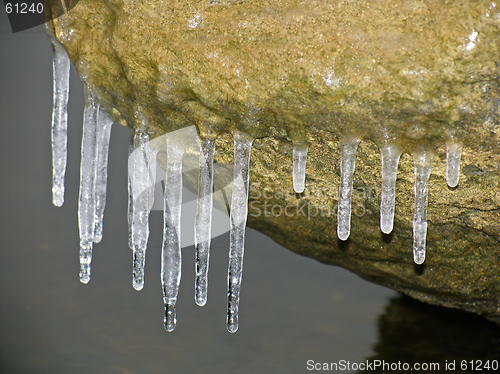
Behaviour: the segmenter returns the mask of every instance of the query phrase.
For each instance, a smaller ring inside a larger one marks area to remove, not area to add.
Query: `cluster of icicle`
[[[112,121],[100,108],[98,101],[90,87],[85,87],[85,104],[82,145],[80,190],[78,214],[80,237],[80,280],[84,283],[89,283],[93,243],[99,243],[102,237],[103,212],[105,207],[108,151]],[[145,131],[137,130],[131,143],[129,162],[129,245],[133,252],[133,288],[141,290],[144,284],[145,255],[149,234],[149,214],[153,204],[157,150],[150,146],[151,142]],[[173,331],[176,324],[175,307],[181,275],[181,257],[180,226],[182,195],[182,157],[188,145],[172,136],[167,142],[167,161],[164,197],[164,226],[161,277],[165,307],[165,329]],[[228,301],[227,324],[228,331],[235,332],[238,328],[238,308],[242,275],[245,231],[248,207],[249,169],[252,139],[241,133],[235,133],[234,138],[234,168],[230,217],[230,240],[228,278]],[[198,141],[200,149],[199,185],[195,226],[196,273],[195,300],[199,306],[205,305],[207,298],[207,280],[211,234],[213,195],[213,163],[215,144],[213,139],[206,138]],[[52,122],[53,175],[53,204],[60,207],[64,200],[64,180],[67,150],[67,108],[69,85],[70,61],[65,49],[55,38],[51,36],[54,52],[54,104]],[[427,195],[432,157],[431,151],[414,154],[415,176],[415,204],[413,222],[413,254],[415,263],[422,264],[425,258]],[[352,188],[356,154],[360,140],[352,138],[341,141],[341,179],[339,191],[337,234],[341,240],[346,240],[350,234]],[[382,167],[382,188],[380,214],[380,228],[385,233],[390,233],[393,229],[395,197],[395,188],[398,164],[402,152],[397,145],[388,144],[381,147]],[[306,143],[295,143],[293,149],[293,184],[295,192],[302,193],[305,187],[305,173],[308,147]],[[452,187],[457,186],[460,166],[461,143],[452,142],[447,145],[447,182]]]

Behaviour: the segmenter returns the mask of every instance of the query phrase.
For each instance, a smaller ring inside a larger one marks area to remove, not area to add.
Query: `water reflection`
[[[471,372],[471,359],[476,365],[476,360],[481,360],[483,364],[488,360],[500,360],[500,326],[479,316],[458,310],[429,305],[404,296],[400,296],[390,300],[383,313],[378,319],[379,333],[379,340],[373,347],[376,354],[368,357],[369,361],[379,360],[388,363],[408,363],[411,367],[415,363],[440,363],[440,370],[444,372],[446,363],[456,362],[456,372]],[[460,364],[464,359],[467,363],[468,370],[460,370]],[[394,372],[381,370],[375,372]],[[363,370],[358,372],[367,372],[370,370]],[[490,368],[490,372],[497,371]]]

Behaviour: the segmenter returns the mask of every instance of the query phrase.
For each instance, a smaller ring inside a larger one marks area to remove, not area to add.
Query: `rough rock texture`
[[[500,194],[499,115],[500,7],[487,0],[401,0],[375,1],[308,0],[272,1],[258,0],[182,1],[82,0],[67,14],[49,23],[66,48],[82,80],[96,91],[103,105],[119,122],[137,130],[145,127],[153,136],[195,124],[202,136],[217,136],[216,162],[232,162],[232,132],[240,130],[256,138],[252,155],[249,224],[295,252],[347,268],[366,278],[427,302],[472,311],[500,321],[499,222]],[[412,260],[413,164],[410,155],[423,150],[435,151],[429,190],[427,257],[425,264],[417,267]],[[363,139],[357,155],[351,236],[347,242],[337,240],[335,206],[338,199],[339,175],[339,140],[352,137]],[[395,228],[388,236],[379,231],[380,161],[378,146],[395,142],[407,153],[401,159],[397,184]],[[445,142],[454,138],[464,142],[461,179],[458,188],[448,189],[445,178]],[[292,190],[292,142],[309,142],[306,191],[299,197]]]

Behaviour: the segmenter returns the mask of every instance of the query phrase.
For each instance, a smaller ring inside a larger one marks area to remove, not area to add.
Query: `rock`
[[[256,138],[252,155],[249,224],[291,250],[329,264],[341,265],[368,280],[390,287],[425,302],[471,311],[500,322],[500,280],[498,248],[500,195],[499,115],[500,7],[486,0],[393,0],[381,2],[327,0],[287,1],[173,1],[80,0],[69,13],[48,23],[65,46],[82,80],[95,91],[103,107],[119,122],[136,130],[145,124],[152,137],[195,124],[201,136],[217,137],[216,163],[232,163],[232,132],[242,131]],[[427,253],[425,265],[414,265],[412,258],[412,227],[414,175],[412,159],[423,152],[435,153],[429,183]],[[336,234],[336,209],[339,187],[340,143],[352,138],[362,140],[357,153],[350,240],[340,241]],[[388,236],[379,230],[380,182],[380,157],[378,147],[393,143],[406,153],[401,159],[396,187],[396,211],[394,229]],[[292,187],[292,147],[292,143],[308,142],[309,148],[305,193],[296,196]],[[446,187],[445,144],[451,141],[463,143],[461,180],[457,188]]]

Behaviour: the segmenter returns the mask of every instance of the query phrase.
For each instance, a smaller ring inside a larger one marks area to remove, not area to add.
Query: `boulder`
[[[389,0],[385,1],[299,0],[278,1],[256,0],[183,1],[79,0],[69,12],[47,23],[64,46],[84,83],[93,89],[103,108],[118,122],[155,137],[194,124],[202,137],[216,138],[216,163],[233,163],[233,134],[240,131],[254,138],[251,164],[248,224],[295,252],[329,264],[340,265],[369,280],[395,289],[424,302],[471,311],[500,322],[499,221],[500,197],[499,113],[500,5],[484,0]],[[412,223],[414,208],[414,162],[423,154],[434,155],[428,187],[427,256],[424,265],[415,265],[412,256]],[[358,146],[353,184],[351,234],[347,241],[339,240],[336,233],[341,161],[340,145],[353,140],[362,142]],[[394,230],[384,235],[379,228],[381,180],[380,148],[392,146],[403,152],[397,176]],[[305,192],[295,195],[292,184],[292,145],[308,143]],[[446,144],[463,144],[460,183],[453,189],[446,185]],[[60,11],[56,2],[51,12]]]

